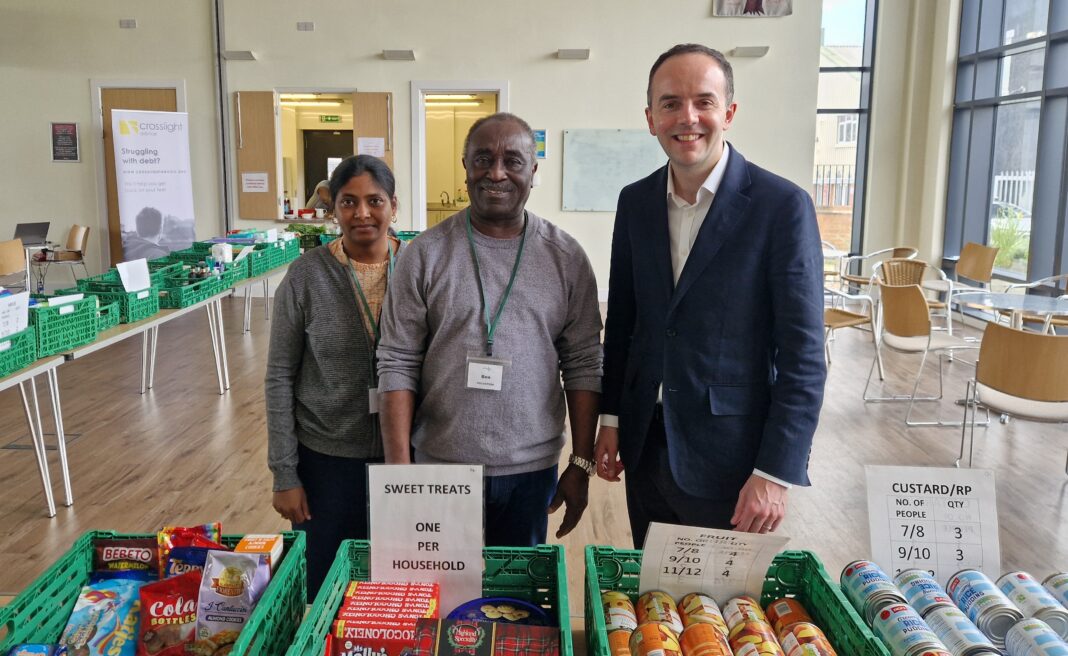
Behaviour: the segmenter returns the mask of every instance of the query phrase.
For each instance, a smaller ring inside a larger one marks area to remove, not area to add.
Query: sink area
[[[426,207],[427,211],[449,211],[456,212],[469,206],[469,202],[465,201],[458,203],[451,203],[447,204],[443,203],[427,203]]]

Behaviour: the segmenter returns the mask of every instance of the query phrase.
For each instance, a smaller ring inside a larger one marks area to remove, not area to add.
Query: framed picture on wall
[[[792,6],[793,0],[713,0],[713,15],[723,17],[776,17],[792,15]]]
[[[52,162],[76,162],[80,161],[78,130],[78,124],[66,122],[51,122],[50,127]]]

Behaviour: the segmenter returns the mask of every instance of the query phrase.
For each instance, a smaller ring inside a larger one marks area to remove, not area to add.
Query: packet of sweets
[[[200,546],[208,548],[227,548],[218,544],[221,538],[221,525],[217,522],[214,523],[188,527],[166,526],[157,533],[159,573],[159,578],[165,578],[167,561],[171,550],[178,546]]]
[[[69,653],[81,656],[134,656],[135,652],[139,612],[139,599],[138,590],[142,584],[136,581],[122,580],[107,580],[85,586],[81,591],[59,642],[66,647]]]
[[[195,629],[197,599],[201,578],[201,571],[196,570],[154,583],[146,584],[139,590],[142,611],[139,636],[137,643],[137,656],[184,656],[187,644],[192,642]]]
[[[95,582],[111,579],[126,579],[145,582],[158,580],[159,570],[157,540],[152,538],[98,538],[93,541],[93,570],[89,582]]]

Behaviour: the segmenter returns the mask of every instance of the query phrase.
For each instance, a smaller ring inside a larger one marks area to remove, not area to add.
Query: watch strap
[[[569,463],[578,467],[584,471],[588,476],[592,477],[596,471],[594,462],[574,454],[569,455]]]

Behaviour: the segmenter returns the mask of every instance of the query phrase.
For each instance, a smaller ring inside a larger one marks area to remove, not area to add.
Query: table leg
[[[150,351],[149,359],[148,378],[148,388],[151,389],[154,387],[154,375],[156,360],[158,336],[158,330],[159,326],[155,326],[150,329],[151,334],[149,351]]]
[[[39,471],[44,489],[48,511],[48,517],[55,517],[56,513],[55,504],[51,484],[41,426],[34,379],[32,377],[29,381],[32,392],[33,408],[32,413],[23,381],[19,383],[19,388],[25,415],[37,457]],[[36,425],[34,419],[35,414],[37,419]]]
[[[209,328],[219,387],[219,394],[221,395],[225,393],[220,355],[216,325],[216,319],[213,306],[210,302],[205,308],[208,316]]]
[[[148,330],[142,332],[141,374],[140,391],[142,395],[146,393],[147,385],[147,374],[149,363],[149,341]]]
[[[1011,315],[1011,327],[1017,330],[1022,330],[1022,321],[1023,313],[1019,311],[1013,311]]]
[[[226,390],[230,390],[230,382],[228,370],[228,357],[225,338],[223,313],[222,308],[221,301],[217,300],[214,304],[217,315],[216,326],[216,331],[218,335],[218,340],[220,348],[220,354],[222,365],[224,384]]]
[[[251,285],[246,285],[244,291],[244,309],[242,335],[246,334],[250,331],[251,313]]]
[[[73,503],[73,498],[66,447],[65,432],[62,415],[57,367],[47,372],[54,422],[56,427],[57,441],[57,448],[59,455],[63,479],[65,499],[64,505],[69,508]]]
[[[264,304],[265,320],[270,321],[270,307],[269,284],[269,278],[264,278],[263,282]]]

